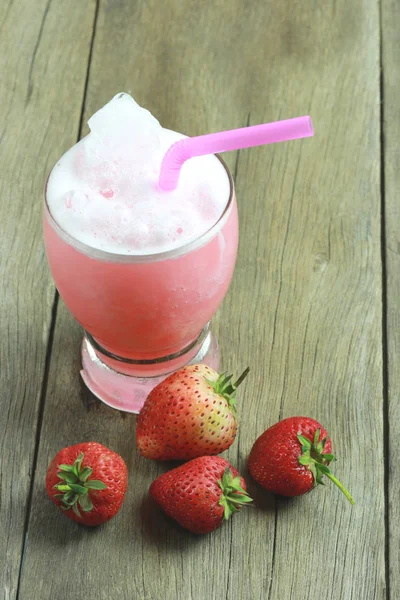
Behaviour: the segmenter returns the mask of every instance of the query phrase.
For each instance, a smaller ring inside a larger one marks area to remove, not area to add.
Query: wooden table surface
[[[399,177],[400,7],[398,0],[294,0],[1,0],[0,7],[0,258],[2,281],[0,311],[0,598],[6,600],[114,599],[129,600],[397,600],[400,596],[400,505],[399,501],[400,401],[400,238]],[[235,178],[241,227],[239,255],[232,286],[215,320],[225,368],[237,371],[249,364],[252,372],[240,394],[241,434],[225,456],[245,474],[258,508],[243,511],[211,536],[193,536],[172,523],[148,499],[148,486],[166,465],[139,458],[135,450],[135,416],[114,411],[96,400],[79,380],[81,330],[58,297],[47,266],[41,232],[42,191],[46,176],[54,162],[87,131],[87,118],[119,91],[131,92],[138,102],[151,110],[166,127],[193,135],[308,114],[313,116],[316,136],[309,140],[237,152],[225,156]],[[334,473],[350,488],[357,502],[353,509],[331,484],[293,502],[263,493],[247,476],[246,460],[254,439],[277,419],[302,413],[321,420],[332,435],[337,456]],[[63,517],[48,501],[43,483],[49,461],[63,445],[97,439],[125,457],[131,478],[128,494],[119,516],[105,526],[89,531]]]

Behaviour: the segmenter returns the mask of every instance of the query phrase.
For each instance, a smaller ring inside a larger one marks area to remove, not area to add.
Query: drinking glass
[[[177,249],[150,255],[129,255],[109,253],[89,246],[76,239],[64,230],[61,223],[56,222],[49,208],[46,184],[43,222],[46,253],[53,279],[65,304],[84,330],[81,374],[87,386],[100,400],[117,409],[137,413],[151,389],[172,372],[186,364],[202,362],[218,370],[219,350],[217,340],[211,329],[210,322],[227,292],[234,270],[238,241],[238,217],[233,181],[226,164],[219,156],[214,156],[224,167],[230,186],[229,198],[222,214],[209,230],[193,241]]]

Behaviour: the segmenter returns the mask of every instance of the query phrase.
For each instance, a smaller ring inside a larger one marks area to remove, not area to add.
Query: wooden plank
[[[384,179],[385,249],[386,269],[385,275],[387,292],[386,307],[386,318],[388,353],[387,389],[388,399],[386,431],[387,441],[387,478],[388,494],[387,515],[388,520],[387,541],[387,551],[389,590],[389,599],[400,598],[400,512],[399,501],[400,469],[398,463],[398,454],[400,450],[400,410],[399,406],[400,376],[398,370],[398,360],[400,349],[400,306],[399,302],[400,286],[400,239],[399,234],[400,214],[398,198],[398,191],[400,183],[400,176],[398,171],[399,155],[400,118],[398,112],[398,95],[400,91],[400,76],[398,68],[400,57],[400,43],[398,31],[400,24],[400,5],[394,0],[383,0],[382,5],[382,30],[383,136]]]
[[[94,11],[94,3],[71,2],[68,12],[60,0],[16,0],[0,3],[0,74],[1,82],[0,105],[0,221],[1,225],[0,248],[0,268],[2,283],[0,310],[0,415],[0,441],[0,597],[9,600],[16,597],[21,554],[24,542],[26,516],[34,459],[41,390],[45,371],[45,360],[55,291],[45,261],[41,230],[41,198],[46,174],[57,158],[61,147],[67,147],[76,139],[85,80],[91,29]]]
[[[20,598],[72,596],[95,598],[190,600],[211,599],[359,600],[384,598],[384,553],[380,237],[378,12],[374,0],[296,3],[207,0],[201,3],[109,0],[100,5],[88,91],[86,118],[118,91],[129,91],[168,127],[192,134],[312,113],[317,133],[316,139],[248,151],[226,157],[236,175],[241,224],[240,254],[233,284],[216,322],[222,347],[224,368],[252,367],[252,373],[241,394],[241,435],[226,456],[245,472],[246,457],[256,436],[280,417],[301,413],[319,418],[332,433],[339,460],[335,471],[352,490],[358,504],[352,509],[331,485],[297,501],[276,501],[249,482],[259,507],[239,515],[213,535],[199,538],[187,534],[162,516],[147,499],[148,485],[167,466],[137,458],[134,440],[135,417],[118,413],[95,401],[78,380],[80,331],[64,308],[60,310],[56,331]],[[61,446],[89,439],[99,440],[122,454],[129,464],[130,488],[122,513],[105,527],[89,532],[63,518],[46,503],[43,482],[48,462]],[[59,565],[76,575],[48,578],[48,573],[59,573]]]

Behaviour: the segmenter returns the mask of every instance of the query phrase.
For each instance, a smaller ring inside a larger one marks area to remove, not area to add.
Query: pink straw
[[[175,189],[178,183],[180,171],[185,161],[193,157],[218,153],[285,141],[313,136],[314,132],[311,117],[305,116],[296,118],[232,130],[183,139],[173,144],[168,150],[164,156],[161,167],[159,179],[159,187],[166,191]]]

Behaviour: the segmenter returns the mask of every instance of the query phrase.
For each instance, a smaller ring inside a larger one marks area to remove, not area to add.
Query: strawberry
[[[74,445],[63,449],[55,456],[48,469],[46,477],[46,486],[47,492],[51,499],[69,518],[85,525],[92,526],[98,525],[112,518],[120,510],[127,488],[127,468],[123,459],[117,454],[99,443],[89,442]]]
[[[205,455],[216,455],[228,449],[234,441],[238,427],[235,396],[237,387],[247,375],[248,368],[234,384],[231,383],[232,376],[221,375],[206,365],[191,365],[178,370],[162,382],[150,392],[138,417],[136,431],[136,445],[141,456],[160,460],[181,459],[189,459]]]
[[[336,458],[331,454],[332,446],[331,441],[325,429],[316,420],[306,417],[291,417],[277,423],[268,429],[256,440],[249,455],[248,464],[250,474],[264,488],[276,494],[286,496],[296,496],[304,494],[310,491],[318,484],[323,484],[323,474],[336,484],[350,502],[354,505],[354,500],[349,493],[330,471],[328,465]]]
[[[215,530],[227,519],[243,505],[252,501],[246,492],[246,485],[244,479],[239,475],[238,471],[223,458],[214,456],[204,456],[192,460],[158,477],[150,486],[150,495],[160,506],[166,514],[174,519],[185,528],[196,534],[204,534]]]

